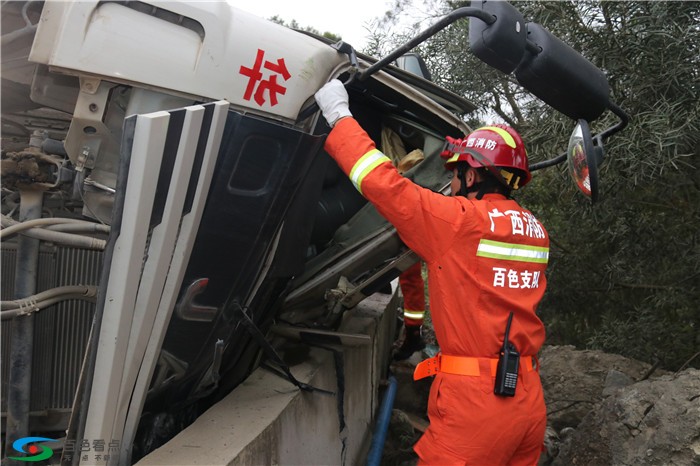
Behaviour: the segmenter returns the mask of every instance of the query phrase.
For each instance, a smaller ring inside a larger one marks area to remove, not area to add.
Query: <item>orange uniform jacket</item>
[[[481,202],[460,197],[448,197],[420,187],[399,174],[388,159],[376,150],[372,141],[353,118],[345,118],[338,122],[326,141],[325,148],[355,184],[360,191],[397,230],[403,242],[427,263],[433,324],[442,353],[450,355],[496,357],[501,347],[509,311],[515,312],[509,338],[523,355],[536,355],[544,341],[544,326],[534,312],[546,288],[545,271],[549,242],[547,233],[533,215],[513,201],[496,194],[486,194]]]
[[[325,149],[332,156],[358,189],[397,230],[402,241],[427,263],[432,323],[441,352],[445,355],[496,358],[502,345],[509,311],[514,313],[509,339],[523,356],[536,355],[545,339],[544,327],[535,312],[546,288],[545,270],[548,258],[549,241],[547,232],[534,216],[515,202],[498,194],[486,194],[482,200],[470,200],[464,197],[448,197],[421,187],[399,175],[389,159],[376,149],[372,140],[353,118],[344,118],[337,122],[327,139]],[[471,445],[457,446],[443,440],[439,448],[450,450],[448,457],[471,458],[467,452]],[[431,432],[426,433],[416,449],[423,460],[430,455],[425,440]],[[536,402],[539,418],[545,416],[540,383],[537,379],[538,395]],[[431,430],[447,429],[451,421],[442,422],[442,426],[431,416]],[[493,403],[505,403],[509,401],[493,395],[492,384],[489,389]],[[440,373],[432,386],[443,376],[471,378]],[[465,402],[465,398],[455,395],[455,404]],[[544,434],[544,424],[539,419],[537,428]],[[475,416],[467,411],[463,416]],[[451,438],[447,434],[437,438]],[[506,450],[504,458],[511,458]],[[455,443],[463,442],[455,437]],[[488,447],[498,451],[500,447]]]

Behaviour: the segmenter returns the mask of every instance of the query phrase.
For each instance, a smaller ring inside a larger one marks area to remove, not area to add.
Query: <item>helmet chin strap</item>
[[[457,170],[457,175],[460,182],[460,188],[456,195],[467,197],[470,192],[472,192],[471,188],[467,188],[466,175],[468,168],[467,164],[463,162],[458,163]]]
[[[460,181],[460,189],[457,194],[466,197],[473,192],[477,192],[476,199],[481,200],[486,192],[489,183],[482,181],[475,181],[469,188],[467,185],[466,178],[466,174],[469,168],[466,163],[460,163],[458,167],[458,178]]]

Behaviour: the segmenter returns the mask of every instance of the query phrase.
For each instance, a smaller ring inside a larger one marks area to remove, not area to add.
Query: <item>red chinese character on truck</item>
[[[264,60],[265,51],[258,49],[255,61],[252,69],[241,65],[239,73],[250,78],[244,96],[244,100],[250,100],[253,96],[256,103],[261,106],[266,102],[265,93],[267,93],[270,105],[273,106],[278,103],[277,94],[286,94],[286,88],[278,83],[278,75],[285,81],[291,77],[283,58],[276,59],[276,62]],[[268,70],[272,73],[265,79],[262,69]]]

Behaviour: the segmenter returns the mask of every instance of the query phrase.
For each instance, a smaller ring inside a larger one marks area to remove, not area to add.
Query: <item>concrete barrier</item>
[[[266,369],[259,368],[230,394],[203,414],[191,425],[163,446],[140,460],[138,466],[219,465],[355,465],[365,462],[381,397],[380,389],[388,368],[400,299],[397,291],[392,295],[376,294],[367,298],[354,309],[345,313],[339,331],[348,336],[346,345],[339,344],[331,338],[321,338],[324,342],[321,346],[309,344],[307,357],[290,369],[299,381],[334,394],[301,391],[288,381]]]

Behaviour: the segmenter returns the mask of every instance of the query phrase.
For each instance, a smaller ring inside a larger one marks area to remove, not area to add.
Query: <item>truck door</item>
[[[111,232],[105,256],[96,313],[98,336],[89,350],[93,376],[85,401],[89,401],[84,433],[79,437],[121,439],[121,455],[138,454],[144,444],[153,447],[153,437],[131,447],[144,410],[186,422],[179,412],[216,390],[225,370],[243,378],[254,366],[258,349],[251,350],[234,317],[226,311],[234,301],[245,307],[256,325],[265,326],[290,278],[302,270],[313,223],[314,208],[320,194],[325,158],[316,157],[324,139],[270,121],[234,112],[225,102],[130,117],[125,121],[121,160]],[[163,441],[176,433],[157,431]],[[141,427],[148,437],[150,416]],[[227,386],[237,383],[224,377]]]

